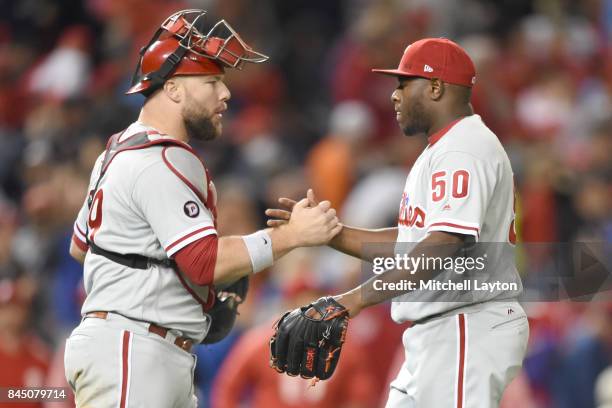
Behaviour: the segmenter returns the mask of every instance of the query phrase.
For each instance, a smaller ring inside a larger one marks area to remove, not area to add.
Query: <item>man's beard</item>
[[[219,132],[213,123],[210,116],[205,113],[194,113],[193,110],[188,109],[184,109],[182,114],[184,127],[190,140],[208,141],[213,140],[217,137]]]
[[[403,133],[407,136],[413,136],[421,134],[426,134],[429,130],[431,126],[430,124],[431,122],[429,116],[426,112],[424,106],[421,102],[414,102],[411,106],[411,108],[407,116],[407,122],[406,126],[402,129]]]

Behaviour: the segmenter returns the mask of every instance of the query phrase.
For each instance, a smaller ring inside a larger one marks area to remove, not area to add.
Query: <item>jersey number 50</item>
[[[453,198],[463,198],[467,197],[469,189],[469,171],[461,169],[453,172],[452,174],[451,185],[452,189],[451,194]],[[432,174],[432,180],[431,184],[432,194],[432,200],[435,202],[442,200],[446,195],[446,185],[447,181],[446,179],[447,171],[439,171]]]
[[[103,194],[103,190],[99,189],[94,196],[90,207],[87,221],[90,233],[89,240],[93,242],[95,234],[101,225],[102,221],[102,210]]]

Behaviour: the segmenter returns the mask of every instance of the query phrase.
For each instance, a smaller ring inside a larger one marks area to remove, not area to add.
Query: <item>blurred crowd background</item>
[[[612,0],[333,0],[205,0],[197,1],[129,0],[0,0],[0,335],[0,386],[63,386],[63,341],[80,320],[80,305],[83,299],[82,267],[68,256],[72,225],[85,196],[90,171],[107,138],[135,120],[143,100],[140,96],[125,96],[141,45],[146,44],[159,23],[172,12],[185,8],[204,8],[230,22],[250,45],[271,56],[270,62],[227,73],[227,82],[232,94],[222,139],[196,147],[214,177],[219,194],[219,231],[222,235],[249,233],[265,224],[264,210],[282,196],[300,198],[311,185],[320,199],[330,199],[346,224],[365,227],[394,226],[406,175],[426,141],[401,136],[390,101],[396,80],[369,73],[372,67],[395,67],[406,45],[425,36],[445,36],[462,44],[478,66],[473,107],[502,141],[512,161],[516,179],[519,238],[524,242],[612,241],[611,195],[612,191]],[[306,380],[278,375],[268,367],[267,341],[274,319],[284,310],[351,287],[360,280],[360,263],[325,249],[295,251],[269,272],[257,275],[233,333],[219,344],[198,347],[197,383],[201,407],[377,407],[386,397],[389,380],[395,376],[403,355],[401,332],[407,327],[392,324],[386,304],[362,313],[352,324],[337,376],[310,389]],[[612,309],[609,302],[551,302],[525,304],[532,327],[529,348],[523,371],[506,392],[502,407],[612,407]]]

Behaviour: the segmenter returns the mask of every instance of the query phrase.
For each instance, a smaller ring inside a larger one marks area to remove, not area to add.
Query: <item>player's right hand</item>
[[[342,228],[342,224],[340,224],[335,210],[331,208],[330,201],[323,201],[315,205],[308,198],[304,198],[293,205],[287,222],[287,226],[299,246],[314,246],[327,244],[333,237],[339,233]]]
[[[267,209],[264,213],[271,218],[267,220],[267,225],[270,227],[278,227],[288,223],[291,216],[291,212],[297,201],[289,198],[282,197],[277,200],[281,208]],[[307,190],[307,197],[306,197],[309,201],[309,206],[316,206],[318,202],[315,197],[312,189]]]

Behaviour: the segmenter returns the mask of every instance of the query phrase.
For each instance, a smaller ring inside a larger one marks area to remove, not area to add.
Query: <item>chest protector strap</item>
[[[137,133],[121,141],[122,132],[114,135],[109,139],[99,175],[94,187],[89,193],[87,205],[90,210],[95,195],[99,187],[101,181],[113,159],[120,153],[124,151],[141,149],[156,145],[176,145],[183,146],[181,142],[168,138],[157,138],[152,140],[149,133],[145,132]],[[173,268],[177,267],[175,261],[168,258],[160,259],[152,258],[138,254],[122,254],[101,248],[89,239],[88,223],[86,223],[86,232],[85,236],[92,253],[103,256],[112,261],[131,268],[140,269],[147,269],[152,265],[159,265]]]

